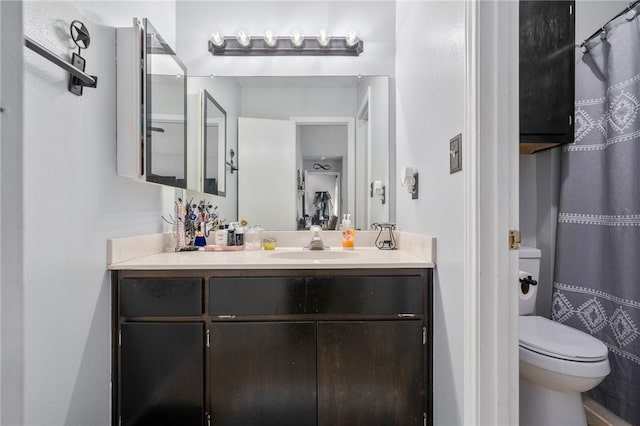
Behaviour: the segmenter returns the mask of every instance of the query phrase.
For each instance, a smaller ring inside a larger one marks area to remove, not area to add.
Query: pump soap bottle
[[[342,249],[353,249],[354,247],[355,234],[355,230],[350,219],[351,214],[347,214],[343,216],[342,229]]]

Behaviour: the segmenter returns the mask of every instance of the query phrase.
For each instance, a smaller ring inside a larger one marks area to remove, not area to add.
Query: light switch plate
[[[457,172],[462,170],[461,146],[462,140],[462,135],[458,133],[454,138],[450,139],[450,153],[449,151],[450,159],[450,174]]]

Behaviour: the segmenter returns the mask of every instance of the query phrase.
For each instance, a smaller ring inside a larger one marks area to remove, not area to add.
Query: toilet
[[[535,248],[520,247],[520,281],[516,284],[520,287],[519,326],[520,425],[525,426],[534,425],[583,426],[587,425],[581,393],[598,385],[610,372],[607,347],[598,339],[581,331],[540,316],[534,316],[540,260],[540,250]]]

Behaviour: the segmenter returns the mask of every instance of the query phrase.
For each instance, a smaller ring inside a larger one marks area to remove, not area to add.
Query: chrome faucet
[[[308,246],[304,247],[305,249],[314,250],[323,250],[331,248],[326,246],[323,242],[320,236],[321,227],[317,225],[311,225],[310,229],[312,233],[312,238]]]

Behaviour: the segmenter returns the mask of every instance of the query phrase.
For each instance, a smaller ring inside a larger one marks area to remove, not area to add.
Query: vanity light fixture
[[[240,29],[235,36],[224,36],[221,32],[216,30],[212,31],[208,44],[208,49],[211,54],[217,56],[266,56],[287,55],[310,56],[359,56],[363,51],[363,43],[357,31],[349,31],[346,37],[338,37],[330,36],[326,28],[320,29],[319,34],[312,36],[305,36],[300,28],[293,28],[290,36],[278,36],[275,30],[268,28],[262,36],[250,36],[246,30]]]
[[[303,47],[302,46],[304,42],[304,36],[302,32],[299,28],[294,28],[292,31],[290,39],[292,44],[297,48]]]
[[[317,37],[319,45],[324,48],[328,47],[330,42],[331,38],[326,29],[322,28],[319,32],[318,39]]]
[[[224,47],[225,41],[223,36],[221,32],[217,30],[213,30],[211,33],[210,38],[210,42],[215,46],[219,48],[220,48]]]
[[[278,37],[276,33],[272,28],[269,28],[265,30],[264,40],[265,44],[265,45],[271,48],[273,48],[277,45]]]
[[[239,29],[236,36],[236,39],[239,45],[243,48],[247,48],[250,46],[251,42],[251,36],[248,35],[246,30],[244,29]]]
[[[346,42],[347,46],[352,47],[356,45],[360,42],[360,38],[358,33],[359,32],[351,30],[353,31],[349,31],[346,38]]]

